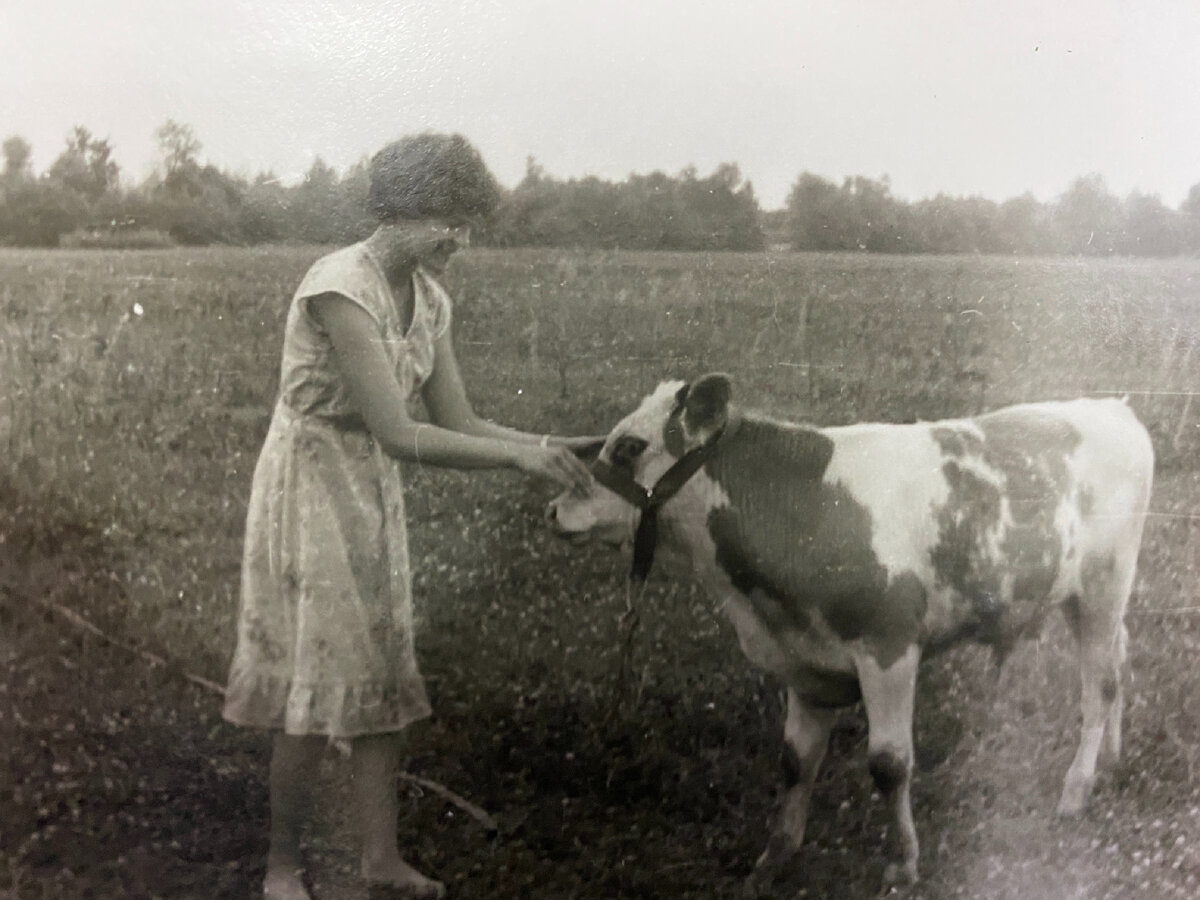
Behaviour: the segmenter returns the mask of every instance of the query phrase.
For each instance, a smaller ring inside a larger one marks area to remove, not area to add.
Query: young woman
[[[324,747],[330,735],[351,740],[355,805],[363,835],[361,869],[374,897],[440,898],[445,888],[406,864],[396,845],[396,775],[402,728],[431,713],[414,652],[411,589],[400,460],[464,469],[508,467],[585,489],[592,475],[571,450],[589,441],[523,433],[480,419],[469,404],[451,344],[451,301],[437,279],[456,250],[469,242],[469,222],[492,211],[499,197],[496,183],[474,148],[458,135],[421,134],[394,142],[374,157],[370,170],[370,205],[380,224],[367,240],[327,255],[312,265],[292,299],[285,329],[279,397],[254,476],[246,529],[238,637],[223,714],[230,722],[274,730],[270,778],[271,835],[264,895],[273,898],[307,898],[297,840]],[[432,423],[411,419],[407,402],[420,393]]]

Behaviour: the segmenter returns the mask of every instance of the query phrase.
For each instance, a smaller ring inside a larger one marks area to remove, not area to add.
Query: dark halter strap
[[[652,566],[658,538],[657,518],[659,509],[677,493],[715,453],[717,442],[723,433],[723,429],[714,433],[702,444],[688,451],[673,463],[651,488],[647,488],[636,481],[631,474],[600,460],[593,463],[592,471],[596,481],[634,506],[641,514],[635,531],[633,559],[630,580],[645,583]]]

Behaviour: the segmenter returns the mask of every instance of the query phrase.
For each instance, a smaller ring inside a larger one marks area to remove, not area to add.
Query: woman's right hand
[[[567,437],[548,436],[548,443],[552,446],[557,444],[569,448],[576,456],[583,457],[595,455],[599,453],[608,438],[608,434]]]
[[[518,468],[527,473],[552,480],[566,488],[585,493],[591,489],[593,482],[593,476],[587,465],[574,454],[571,449],[563,445],[552,445],[544,447],[532,444],[516,444],[515,449],[515,461]]]

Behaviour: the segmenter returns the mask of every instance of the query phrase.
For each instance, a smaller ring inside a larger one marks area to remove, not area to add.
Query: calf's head
[[[731,388],[729,378],[722,374],[709,374],[690,384],[679,380],[663,382],[611,431],[600,453],[599,462],[646,488],[651,487],[685,453],[704,444],[726,425]],[[638,512],[631,502],[596,481],[587,493],[566,491],[550,502],[546,519],[554,532],[566,536],[590,536],[611,544],[623,544],[632,540]]]

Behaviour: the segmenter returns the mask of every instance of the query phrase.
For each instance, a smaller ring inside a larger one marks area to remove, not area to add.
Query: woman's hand
[[[551,435],[547,436],[547,442],[550,447],[562,446],[568,449],[577,456],[584,457],[598,453],[607,439],[607,434],[597,435],[569,437],[563,437]]]
[[[566,488],[586,493],[592,487],[593,478],[589,469],[575,454],[572,450],[563,444],[544,446],[518,443],[515,447],[515,461],[518,468],[525,472],[552,480]]]

